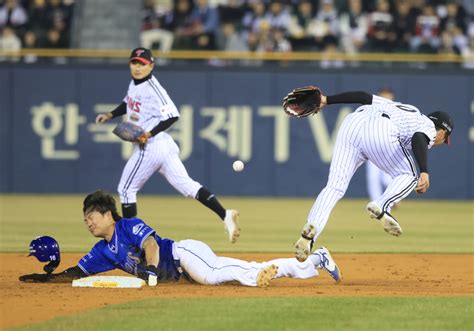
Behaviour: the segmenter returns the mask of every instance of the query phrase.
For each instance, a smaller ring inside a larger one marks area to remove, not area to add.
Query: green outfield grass
[[[473,303],[472,298],[323,298],[292,298],[234,298],[155,300],[145,300],[124,305],[115,305],[71,316],[58,318],[42,323],[16,329],[17,330],[146,330],[239,331],[269,330],[273,331],[286,330],[376,330],[380,331],[387,330],[471,330],[474,325]]]
[[[205,241],[217,252],[273,252],[292,253],[292,243],[298,238],[300,230],[313,203],[313,199],[227,198],[220,198],[225,207],[239,209],[241,216],[242,234],[238,244],[232,245],[227,242],[222,223],[215,214],[193,199],[188,199],[181,197],[141,196],[139,202],[139,215],[162,236],[178,240],[189,238]],[[399,238],[388,236],[375,221],[369,219],[365,211],[366,200],[343,200],[335,207],[327,226],[317,242],[329,246],[334,252],[398,252],[473,253],[474,209],[473,202],[404,200],[399,209],[392,211],[403,227],[405,233]],[[82,205],[83,195],[63,195],[59,196],[45,195],[0,195],[0,251],[26,251],[32,238],[45,234],[55,237],[64,252],[87,252],[97,240],[89,234],[82,222]]]

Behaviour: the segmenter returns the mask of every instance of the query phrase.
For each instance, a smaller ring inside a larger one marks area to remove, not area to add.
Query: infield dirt
[[[151,298],[213,297],[306,296],[351,296],[356,297],[369,296],[474,296],[474,281],[473,277],[474,255],[426,254],[332,254],[343,272],[343,281],[338,285],[323,271],[319,277],[307,280],[289,279],[276,279],[265,289],[245,287],[234,284],[228,284],[220,286],[205,286],[183,282],[162,284],[155,288],[146,287],[139,289],[108,289],[72,288],[70,284],[40,284],[22,283],[18,281],[18,275],[42,272],[42,264],[32,257],[28,258],[24,254],[12,253],[0,253],[0,288],[2,300],[0,306],[0,328],[13,327],[46,320],[59,316],[74,314],[84,310],[97,308],[108,305]],[[219,254],[242,259],[261,261],[285,256],[275,254],[254,254]],[[62,260],[59,271],[76,264],[83,254],[62,254]],[[115,271],[108,274],[125,275],[120,271]]]

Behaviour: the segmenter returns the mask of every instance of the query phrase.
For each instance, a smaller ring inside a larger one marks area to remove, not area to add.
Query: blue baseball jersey
[[[78,265],[87,275],[91,275],[116,269],[120,269],[128,273],[135,275],[146,271],[146,262],[143,244],[146,238],[153,235],[160,248],[158,269],[160,270],[161,280],[179,280],[180,274],[172,255],[172,246],[174,241],[169,239],[162,239],[152,228],[145,224],[143,220],[135,218],[129,219],[122,219],[116,222],[114,234],[109,242],[102,240],[96,243],[90,252],[79,260]]]

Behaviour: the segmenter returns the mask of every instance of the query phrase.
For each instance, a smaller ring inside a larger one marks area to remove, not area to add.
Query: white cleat
[[[239,237],[240,235],[240,227],[238,221],[239,212],[237,210],[233,210],[229,209],[230,210],[226,210],[226,215],[224,219],[224,225],[226,233],[228,234],[229,240],[231,243],[235,243]]]
[[[316,250],[313,254],[314,255],[318,255],[320,259],[320,264],[316,266],[317,268],[325,270],[338,284],[340,282],[342,278],[342,274],[339,268],[332,257],[329,251],[326,247],[320,247],[320,248]]]
[[[366,207],[370,217],[379,221],[383,227],[385,232],[389,233],[390,235],[398,237],[403,233],[402,229],[400,225],[393,216],[386,212],[383,212],[381,208],[374,202],[370,202]]]
[[[297,240],[294,246],[295,252],[295,257],[298,261],[303,262],[307,259],[311,252],[312,245],[312,241],[316,233],[316,226],[310,223],[306,223],[303,228],[301,233],[301,237]]]
[[[259,273],[257,277],[257,287],[268,287],[272,279],[276,277],[278,270],[278,266],[277,266],[273,264],[271,265],[266,267],[262,269]]]

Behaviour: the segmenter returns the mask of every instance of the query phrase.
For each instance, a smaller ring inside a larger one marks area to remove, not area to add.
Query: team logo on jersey
[[[132,229],[133,234],[136,235],[138,234],[143,227],[144,225],[144,223],[140,223],[140,224],[135,225]]]
[[[134,100],[130,97],[127,98],[127,103],[128,107],[131,111],[138,112],[139,114],[141,106],[141,102],[140,101],[136,101]]]

